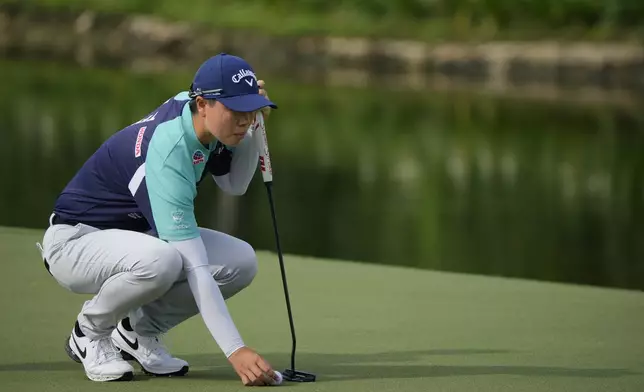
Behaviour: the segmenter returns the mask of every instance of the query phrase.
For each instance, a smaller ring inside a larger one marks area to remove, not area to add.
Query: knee
[[[237,267],[238,271],[237,276],[237,284],[240,286],[245,287],[251,284],[255,277],[258,271],[258,263],[255,251],[251,245],[243,241],[243,246],[241,246]]]
[[[155,289],[164,290],[168,289],[179,277],[182,270],[183,264],[181,256],[177,250],[171,246],[166,244],[162,244],[151,251],[146,255],[147,262],[141,263],[141,268],[138,268],[136,272],[139,278],[147,280]]]

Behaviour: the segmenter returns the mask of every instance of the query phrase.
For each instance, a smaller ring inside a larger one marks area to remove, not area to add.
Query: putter
[[[254,132],[259,132],[259,135],[254,135],[256,141],[259,149],[259,162],[264,184],[265,184],[268,196],[279,262],[289,321],[292,340],[291,363],[290,369],[286,369],[282,373],[284,380],[295,382],[313,382],[317,379],[315,374],[296,370],[295,366],[296,338],[294,325],[289,296],[289,293],[282,252],[280,244],[272,191],[272,169],[263,115],[260,111],[257,116]]]

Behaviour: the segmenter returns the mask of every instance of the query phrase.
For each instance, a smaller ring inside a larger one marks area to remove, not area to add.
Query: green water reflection
[[[290,253],[474,273],[501,275],[640,289],[644,288],[644,115],[611,108],[503,100],[466,95],[307,86],[267,79],[271,96],[281,106],[267,125],[274,168],[276,205],[284,249]],[[2,202],[0,206],[0,225],[45,228],[55,197],[76,170],[107,136],[149,112],[152,108],[189,84],[190,75],[138,76],[112,72],[7,62],[0,64],[0,109]],[[205,183],[196,203],[200,224],[234,233],[261,249],[274,249],[269,210],[260,175],[256,177],[247,195],[237,198],[223,197],[210,182]]]

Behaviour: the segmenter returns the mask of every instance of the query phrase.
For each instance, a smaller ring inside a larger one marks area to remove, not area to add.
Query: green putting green
[[[311,384],[284,384],[280,386],[305,391],[540,391],[644,391],[644,293],[539,282],[428,271],[285,256],[298,340],[297,368],[318,374],[318,381]],[[134,382],[103,384],[87,381],[80,366],[68,359],[62,347],[81,304],[88,297],[69,293],[54,282],[43,267],[34,243],[42,236],[40,231],[0,228],[0,258],[3,264],[0,289],[3,335],[0,348],[0,389],[7,391],[246,391],[197,316],[171,331],[164,339],[173,353],[191,362],[191,372],[184,378],[150,378],[137,371]],[[252,286],[229,301],[230,310],[247,344],[261,352],[279,371],[289,366],[291,343],[277,256],[260,252],[260,271]]]

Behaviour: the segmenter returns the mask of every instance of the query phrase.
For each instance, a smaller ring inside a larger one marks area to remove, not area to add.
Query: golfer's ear
[[[196,102],[196,104],[197,112],[201,114],[202,116],[205,115],[204,109],[207,104],[206,100],[203,97],[199,96],[195,98]]]

